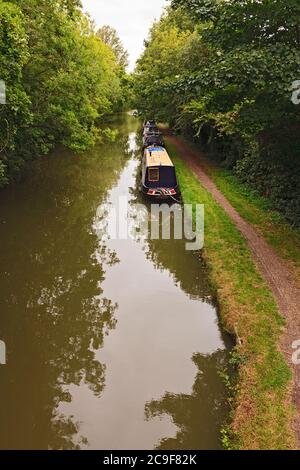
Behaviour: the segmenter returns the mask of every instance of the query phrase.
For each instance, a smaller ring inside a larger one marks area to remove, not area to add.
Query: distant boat
[[[157,146],[164,147],[164,143],[162,133],[158,131],[156,132],[149,133],[143,137],[143,148],[145,148],[151,146]]]
[[[146,125],[143,129],[143,137],[147,137],[145,136],[155,133],[159,133],[159,130],[157,126],[155,125]]]
[[[156,121],[154,120],[147,120],[149,121],[145,121],[143,125],[143,127],[150,126],[156,126]]]
[[[145,138],[148,136],[155,134],[159,134],[160,132],[158,127],[155,121],[153,120],[149,120],[145,122],[143,126],[143,138]]]
[[[165,148],[158,146],[149,146],[144,151],[142,162],[142,193],[154,199],[163,199],[174,198],[180,194],[180,192],[177,180],[175,168]]]
[[[155,121],[153,120],[149,120],[144,123],[143,128],[143,147],[144,149],[149,146],[156,146],[165,147],[162,134],[159,129]]]

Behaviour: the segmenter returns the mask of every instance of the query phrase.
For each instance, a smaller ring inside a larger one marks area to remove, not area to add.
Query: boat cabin
[[[150,134],[147,134],[143,139],[143,147],[145,148],[151,146],[157,146],[164,147],[163,137],[161,133],[159,132],[154,132]]]
[[[143,127],[150,126],[156,126],[156,124],[155,120],[149,120],[145,122]]]
[[[157,126],[155,125],[146,125],[144,128],[143,133],[143,137],[147,137],[145,136],[155,133],[159,133],[159,130]]]
[[[148,196],[159,199],[165,199],[179,195],[179,190],[175,168],[165,148],[158,146],[150,146],[145,149],[142,164],[142,192]]]

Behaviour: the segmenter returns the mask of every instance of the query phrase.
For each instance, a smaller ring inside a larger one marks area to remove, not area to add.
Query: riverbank
[[[221,192],[244,219],[255,227],[255,228],[274,249],[277,255],[287,262],[295,277],[300,280],[300,228],[292,227],[284,218],[280,213],[273,209],[271,204],[267,198],[262,197],[256,192],[242,183],[229,171],[221,168],[216,164],[210,160],[193,144],[186,142],[197,154],[202,166]]]
[[[187,163],[182,158],[182,149],[170,142],[168,146],[176,165],[183,198],[186,203],[205,203],[205,247],[203,254],[211,270],[211,275],[216,288],[220,305],[220,312],[225,328],[240,338],[234,358],[240,368],[231,425],[224,433],[223,444],[230,448],[249,449],[292,449],[297,447],[293,426],[294,414],[292,400],[292,372],[280,348],[283,334],[286,329],[286,324],[272,295],[272,291],[254,262],[253,255],[245,239],[229,216],[208,190],[203,187]],[[274,244],[281,250],[277,236],[273,235]],[[293,250],[287,250],[291,259]],[[243,201],[241,196],[235,201]]]

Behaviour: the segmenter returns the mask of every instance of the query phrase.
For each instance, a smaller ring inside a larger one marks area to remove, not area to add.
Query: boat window
[[[149,168],[148,171],[148,178],[149,182],[158,182],[159,180],[159,168]]]

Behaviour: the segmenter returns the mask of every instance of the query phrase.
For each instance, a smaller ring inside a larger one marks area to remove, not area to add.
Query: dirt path
[[[168,140],[177,147],[183,159],[187,162],[194,173],[201,182],[204,187],[211,193],[217,202],[221,205],[240,231],[247,241],[253,255],[255,261],[262,275],[269,285],[272,291],[280,311],[287,320],[287,326],[281,342],[281,348],[285,355],[288,362],[292,368],[294,381],[293,398],[294,403],[298,411],[295,423],[295,429],[300,447],[300,365],[296,366],[292,364],[292,356],[294,351],[292,347],[293,342],[300,339],[300,287],[297,282],[285,261],[278,257],[273,249],[259,234],[253,227],[253,226],[244,220],[219,190],[205,170],[205,162],[201,159],[201,155],[192,150],[187,144],[180,139],[172,135],[168,135]]]

